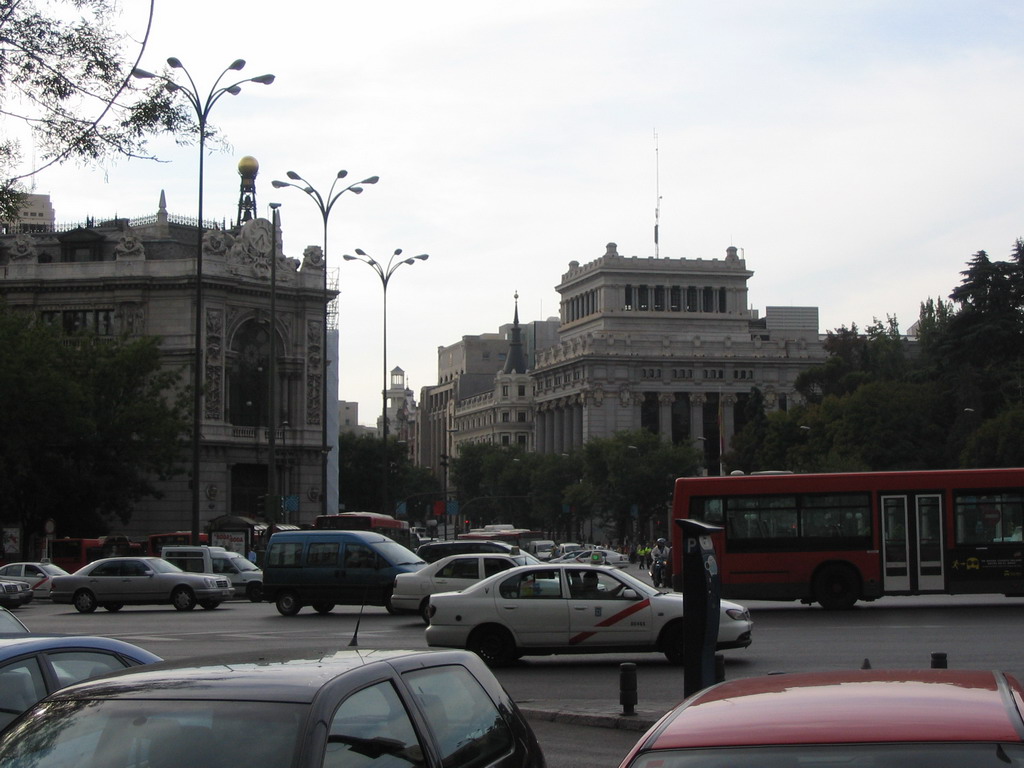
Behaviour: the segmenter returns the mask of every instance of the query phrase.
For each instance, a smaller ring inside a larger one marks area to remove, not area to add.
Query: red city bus
[[[146,554],[141,544],[131,541],[126,536],[115,535],[93,538],[59,538],[49,542],[50,562],[69,572],[73,573],[90,562],[108,557]]]
[[[459,534],[457,538],[464,540],[485,540],[506,542],[512,545],[519,546],[521,550],[527,551],[527,544],[531,541],[545,538],[544,534],[540,531],[515,527],[509,524],[486,525],[482,528],[472,529],[465,533]]]
[[[320,515],[314,519],[314,529],[332,529],[372,531],[388,537],[410,549],[412,545],[411,536],[408,522],[381,513],[367,512],[347,512],[338,514]]]
[[[148,535],[148,553],[154,556],[160,556],[162,552],[163,547],[168,546],[192,545],[192,535],[190,531],[178,531],[166,533]],[[209,544],[209,536],[205,533],[200,533],[199,538],[199,544],[204,545]]]
[[[678,478],[674,486],[673,517],[700,520],[724,529],[713,535],[723,598],[816,601],[829,610],[850,608],[859,600],[873,600],[884,595],[997,593],[1012,596],[1024,596],[1022,521],[1024,506],[1024,469],[997,469],[816,474],[765,473],[742,476]],[[681,574],[681,528],[673,526],[673,573]]]

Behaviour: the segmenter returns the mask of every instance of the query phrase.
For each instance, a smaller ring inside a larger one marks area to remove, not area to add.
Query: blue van
[[[333,530],[299,530],[274,533],[267,547],[263,569],[263,600],[275,603],[278,611],[285,616],[295,615],[307,604],[320,613],[328,613],[337,605],[369,605],[384,606],[393,614],[390,599],[396,574],[420,570],[426,563],[407,548],[384,536],[373,532]]]

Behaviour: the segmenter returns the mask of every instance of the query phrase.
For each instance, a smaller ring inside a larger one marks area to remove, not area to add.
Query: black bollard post
[[[715,682],[720,683],[725,681],[725,658],[723,654],[715,654]]]
[[[620,678],[619,682],[620,692],[620,703],[623,707],[623,715],[634,715],[637,702],[637,676],[635,663],[620,663]]]
[[[942,652],[933,652],[931,655],[931,669],[948,669],[947,654]]]

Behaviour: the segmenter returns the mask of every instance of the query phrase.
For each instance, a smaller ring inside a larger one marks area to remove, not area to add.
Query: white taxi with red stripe
[[[0,569],[0,579],[11,581],[17,581],[28,584],[35,597],[49,597],[52,577],[60,575],[69,575],[65,570],[49,562],[20,562],[3,565]]]
[[[683,599],[680,593],[665,593],[616,568],[565,563],[518,567],[488,578],[460,592],[437,593],[431,596],[426,640],[429,646],[463,648],[474,651],[493,667],[506,664],[522,656],[561,653],[628,652],[641,651],[664,653],[672,664],[682,664]],[[718,649],[747,647],[750,643],[752,624],[748,611],[741,605],[722,600],[718,640]]]

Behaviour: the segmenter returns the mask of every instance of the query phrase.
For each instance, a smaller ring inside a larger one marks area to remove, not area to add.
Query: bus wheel
[[[295,593],[290,591],[284,591],[278,595],[275,602],[278,612],[284,616],[294,616],[301,610],[302,604]]]
[[[853,568],[843,565],[828,565],[821,569],[814,579],[813,590],[815,598],[825,610],[844,610],[852,608],[860,597],[861,587],[859,577]]]

